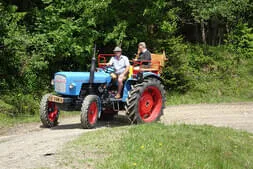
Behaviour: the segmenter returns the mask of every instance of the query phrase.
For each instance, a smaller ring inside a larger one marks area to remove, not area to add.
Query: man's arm
[[[113,64],[113,58],[109,59],[111,60],[105,65],[109,66],[112,66]]]
[[[127,75],[128,71],[129,72],[130,67],[130,63],[128,58],[126,56],[125,61],[126,68],[125,71],[122,73],[124,76]]]
[[[148,51],[144,53],[143,56],[143,60],[151,61],[151,53]]]
[[[137,59],[138,62],[142,61],[143,59],[144,61],[143,57],[143,53],[139,54],[139,57]]]
[[[151,53],[149,51],[145,51],[147,52],[141,54],[137,60],[137,61],[141,61],[139,62],[144,61],[151,61]]]
[[[130,66],[127,66],[124,72],[122,73],[124,76],[127,75],[128,71],[129,73]]]

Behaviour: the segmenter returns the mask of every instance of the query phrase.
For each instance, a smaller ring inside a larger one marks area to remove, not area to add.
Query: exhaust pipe
[[[89,87],[89,93],[92,94],[94,93],[93,84],[94,84],[94,80],[96,65],[96,43],[94,46],[94,51],[92,59],[90,72]]]

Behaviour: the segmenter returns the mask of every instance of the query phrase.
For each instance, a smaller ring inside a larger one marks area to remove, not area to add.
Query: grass
[[[11,127],[17,125],[15,124],[29,123],[36,122],[40,122],[40,119],[39,114],[33,115],[25,115],[16,117],[12,117],[12,116],[6,114],[0,113],[0,129],[5,128]],[[78,115],[81,113],[79,112],[66,112],[62,111],[60,115],[60,119],[61,118],[69,117],[74,115]]]
[[[253,98],[251,97],[247,97],[246,95],[242,94],[240,96],[226,95],[221,95],[217,92],[220,92],[218,91],[213,90],[214,93],[211,92],[211,91],[207,93],[204,93],[193,91],[188,92],[184,94],[174,93],[167,93],[167,100],[166,104],[168,105],[172,105],[191,104],[198,104],[205,103],[203,104],[222,103],[226,103],[245,102],[253,102]],[[253,90],[249,90],[249,92],[250,94]]]
[[[70,168],[80,168],[123,169],[159,169],[163,168],[170,169],[183,169],[187,168],[202,169],[214,169],[218,168],[227,169],[235,169],[239,168],[250,169],[253,165],[253,135],[245,132],[240,132],[225,128],[219,128],[207,126],[176,125],[170,126],[166,126],[162,124],[146,124],[136,126],[115,128],[111,129],[102,129],[97,131],[86,133],[77,139],[67,144],[61,153],[62,159],[61,165]]]
[[[11,127],[15,125],[16,124],[24,123],[39,122],[40,120],[38,115],[30,116],[14,117],[8,116],[10,115],[0,113],[0,129],[2,128]]]
[[[117,148],[116,143],[119,142],[126,133],[128,129],[127,127],[119,127],[121,128],[105,129],[101,129],[94,131],[88,132],[83,135],[77,139],[66,144],[62,151],[61,153],[60,151],[60,157],[59,161],[60,165],[58,168],[70,168],[74,169],[83,168],[92,168],[100,162],[110,154],[114,152]]]

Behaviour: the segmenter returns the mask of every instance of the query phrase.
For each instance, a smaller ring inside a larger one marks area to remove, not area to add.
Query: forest
[[[253,100],[253,0],[127,0],[0,0],[0,112],[16,116],[22,114],[32,115],[38,113],[38,105],[42,95],[53,90],[50,84],[55,72],[62,71],[88,71],[92,55],[92,49],[95,42],[99,53],[112,53],[113,48],[117,45],[121,45],[125,54],[131,59],[136,55],[138,42],[145,41],[150,51],[154,53],[161,53],[164,49],[168,59],[162,75],[166,87],[168,104],[180,104],[210,102],[244,101]]]

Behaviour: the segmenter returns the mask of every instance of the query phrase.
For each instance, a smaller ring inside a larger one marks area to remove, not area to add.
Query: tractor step
[[[122,100],[123,99],[119,99],[111,98],[110,100],[112,103],[113,107],[113,111],[120,111],[120,105],[119,104]]]
[[[110,101],[113,102],[118,102],[122,101],[122,98],[118,99],[112,98],[110,98]]]

